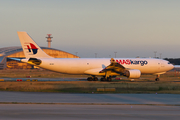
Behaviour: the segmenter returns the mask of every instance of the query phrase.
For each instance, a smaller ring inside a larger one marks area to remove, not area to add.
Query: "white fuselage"
[[[40,67],[50,70],[62,73],[73,74],[87,74],[95,76],[96,75],[102,75],[106,77],[107,78],[110,76],[116,75],[120,75],[122,71],[119,72],[114,69],[109,70],[105,72],[102,72],[103,68],[104,69],[111,64],[110,60],[112,59],[118,62],[120,64],[113,66],[118,68],[118,66],[117,65],[121,66],[119,68],[123,68],[124,72],[126,69],[126,73],[123,74],[125,74],[130,78],[136,78],[140,77],[141,74],[161,74],[174,68],[174,66],[167,61],[159,59],[147,58],[114,58],[116,59],[110,58],[53,58],[45,53],[33,40],[26,32],[18,31],[18,35],[26,58],[21,60],[22,62],[26,62],[33,65],[37,65]]]
[[[50,70],[62,73],[73,74],[81,74],[100,75],[104,75],[104,73],[102,74],[98,72],[110,64],[110,58],[42,58],[39,59],[43,62],[38,66],[49,70]],[[167,61],[166,60],[150,58],[114,58],[114,59],[126,68],[129,69],[137,69],[141,71],[141,74],[160,74],[170,70],[174,68],[174,66]],[[23,62],[27,62],[28,60],[29,59],[24,59]]]

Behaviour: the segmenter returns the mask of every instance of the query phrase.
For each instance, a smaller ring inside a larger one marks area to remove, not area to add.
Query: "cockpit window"
[[[168,64],[171,64],[169,61]]]

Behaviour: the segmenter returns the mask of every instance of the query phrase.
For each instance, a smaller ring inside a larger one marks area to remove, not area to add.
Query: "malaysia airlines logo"
[[[28,49],[28,50],[29,53],[33,53],[34,54],[32,55],[37,54],[38,50],[38,48],[34,45],[35,44],[29,43],[25,45],[26,49]]]

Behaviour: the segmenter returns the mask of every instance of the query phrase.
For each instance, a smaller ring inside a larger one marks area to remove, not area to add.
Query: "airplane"
[[[88,75],[92,76],[87,78],[88,81],[98,81],[98,77],[96,76],[102,76],[101,81],[112,81],[112,78],[120,75],[125,76],[130,79],[138,79],[143,74],[151,74],[156,75],[156,76],[155,80],[158,81],[159,79],[160,74],[163,74],[170,70],[174,68],[174,66],[168,61],[162,59],[152,58],[54,58],[46,54],[33,40],[28,34],[29,33],[18,31],[18,35],[24,52],[26,58],[24,59],[20,59],[21,62],[25,62],[29,64],[38,66],[38,67],[62,73],[70,74],[83,75]]]

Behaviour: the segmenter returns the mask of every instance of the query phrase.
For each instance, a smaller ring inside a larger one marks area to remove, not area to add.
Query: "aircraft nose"
[[[174,65],[173,64],[169,64],[169,68],[171,71],[174,67]]]

